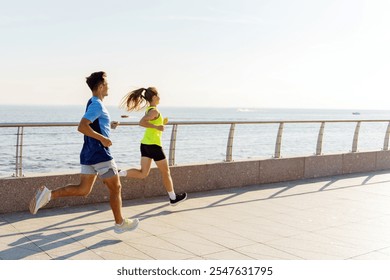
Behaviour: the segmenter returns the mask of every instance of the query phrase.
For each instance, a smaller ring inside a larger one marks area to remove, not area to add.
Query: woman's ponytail
[[[150,88],[140,88],[132,91],[127,94],[122,100],[120,104],[120,108],[122,108],[130,112],[131,111],[136,110],[136,111],[143,108],[147,105],[151,103],[154,95],[158,95],[156,88],[152,87],[148,87]]]

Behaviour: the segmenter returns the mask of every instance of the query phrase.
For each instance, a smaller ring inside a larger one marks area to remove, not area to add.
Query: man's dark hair
[[[100,72],[95,72],[90,75],[90,76],[86,78],[86,82],[91,90],[91,91],[95,91],[100,84],[104,82],[104,78],[106,75],[106,73],[102,71],[98,71]]]

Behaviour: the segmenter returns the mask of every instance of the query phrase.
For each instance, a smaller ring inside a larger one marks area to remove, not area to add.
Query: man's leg
[[[119,234],[128,231],[134,230],[138,227],[139,221],[137,218],[133,219],[123,218],[122,211],[121,185],[120,182],[119,177],[116,173],[115,175],[108,178],[104,178],[103,181],[109,189],[110,195],[110,205],[114,215],[115,223],[114,231]],[[112,170],[108,172],[114,173]]]
[[[95,182],[97,175],[91,174],[81,174],[80,177],[80,183],[75,185],[71,184],[64,187],[59,188],[52,191],[51,195],[52,199],[55,199],[60,197],[77,196],[87,196],[91,191]]]
[[[121,184],[119,178],[119,177],[116,173],[115,175],[108,178],[103,179],[103,181],[108,188],[109,189],[110,197],[110,204],[114,217],[115,221],[117,224],[121,224],[123,222],[122,207],[121,188]]]
[[[76,185],[68,185],[64,187],[59,188],[55,190],[51,191],[47,188],[45,186],[41,186],[37,191],[33,198],[31,200],[29,206],[30,211],[32,214],[36,214],[38,210],[46,205],[50,200],[55,199],[60,197],[75,196],[87,196],[91,191],[94,183],[96,179],[96,175],[92,174],[81,174],[80,183]]]

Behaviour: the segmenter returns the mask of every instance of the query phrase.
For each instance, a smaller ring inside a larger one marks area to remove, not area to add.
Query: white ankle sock
[[[125,170],[123,170],[119,172],[119,176],[122,177],[126,177],[127,175],[127,171]]]
[[[176,199],[176,195],[175,192],[168,192],[169,197],[171,200],[175,200]]]

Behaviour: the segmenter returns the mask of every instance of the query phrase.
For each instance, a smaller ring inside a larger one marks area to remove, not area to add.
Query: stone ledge
[[[371,171],[377,171],[390,169],[390,151],[376,151],[372,152],[327,155],[289,158],[240,161],[176,166],[170,168],[176,192],[185,191],[189,193],[225,188],[240,187],[250,185],[263,184],[314,178]],[[79,183],[79,174],[50,174],[37,176],[18,178],[8,178],[0,179],[0,194],[2,201],[0,208],[0,213],[27,211],[29,202],[37,187],[45,185],[52,189],[69,184]],[[135,179],[127,179],[121,178],[122,186],[122,199],[127,200],[152,197],[166,195],[158,169],[152,168],[149,176],[145,180]],[[103,202],[107,202],[109,198],[108,190],[101,181],[97,180],[93,189],[88,197],[69,197],[52,201],[45,207],[63,207]]]

